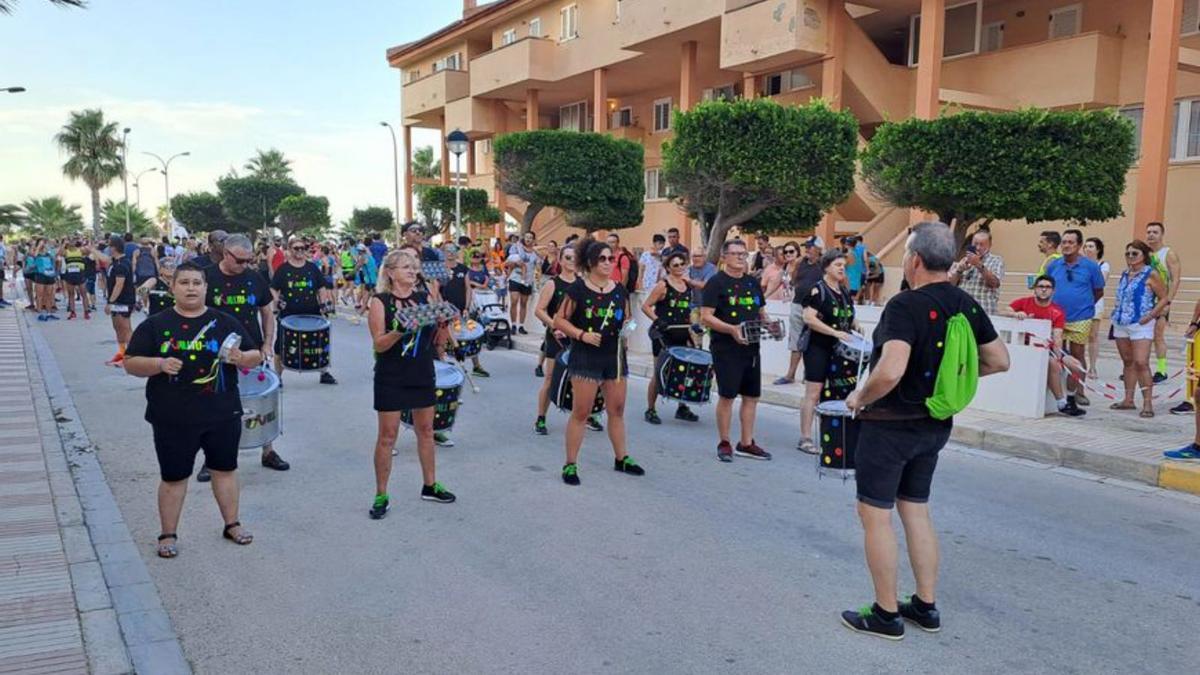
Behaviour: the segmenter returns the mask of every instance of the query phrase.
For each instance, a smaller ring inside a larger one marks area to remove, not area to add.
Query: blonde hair
[[[420,263],[418,258],[409,251],[401,249],[389,251],[385,256],[382,267],[378,270],[378,276],[375,288],[376,293],[383,294],[390,294],[392,291],[392,282],[390,276],[387,271],[390,267],[394,267],[411,263],[419,273],[420,269]]]

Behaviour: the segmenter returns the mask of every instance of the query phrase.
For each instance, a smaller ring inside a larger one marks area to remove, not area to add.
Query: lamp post
[[[123,129],[122,144],[122,175],[124,198],[125,223],[126,227],[125,231],[127,234],[131,232],[130,215],[128,207],[128,181],[127,158],[127,139],[128,135],[131,130],[128,126]]]
[[[21,93],[26,91],[25,87],[17,86],[13,86],[9,87],[5,87],[0,90],[7,93]]]
[[[190,156],[190,151],[178,153],[165,160],[160,156],[154,153],[146,152],[142,153],[153,157],[159,161],[163,167],[161,170],[164,176],[164,182],[166,203],[167,215],[167,227],[170,227],[172,219],[172,213],[170,203],[169,180],[169,166],[170,162],[179,157],[186,156]]]
[[[468,150],[469,137],[459,129],[455,130],[447,135],[446,142],[447,147],[455,156],[455,183],[456,211],[455,222],[457,230],[462,233],[461,210],[461,155]]]
[[[402,242],[400,222],[399,218],[400,206],[399,192],[400,194],[398,167],[398,148],[396,136],[393,128],[387,121],[381,121],[380,125],[387,128],[391,134],[393,145],[395,208],[394,217],[396,232],[396,237],[397,247]]]
[[[135,177],[133,184],[135,191],[136,206],[140,209],[140,178],[146,173],[160,171],[156,168],[150,168],[138,173]]]

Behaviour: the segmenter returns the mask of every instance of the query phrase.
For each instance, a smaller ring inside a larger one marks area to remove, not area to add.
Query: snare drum
[[[458,346],[454,350],[453,355],[458,361],[463,361],[470,357],[478,355],[481,351],[485,332],[483,326],[478,322],[472,319],[463,320],[459,319],[451,325],[452,334]]]
[[[859,420],[853,418],[844,400],[830,400],[818,403],[815,409],[816,419],[814,442],[820,450],[817,459],[818,474],[823,476],[826,472],[839,471],[844,480],[852,475],[855,467],[854,460],[854,453],[859,433]]]
[[[465,377],[461,369],[455,365],[440,361],[434,361],[436,394],[433,427],[434,431],[444,432],[452,429],[456,421],[457,411],[460,405],[460,396]],[[407,427],[412,428],[412,410],[401,410],[400,415],[400,421]]]
[[[659,393],[662,397],[688,403],[703,404],[709,401],[713,375],[713,359],[710,352],[683,346],[674,346],[667,349],[659,364],[656,374]]]
[[[841,358],[856,364],[864,362],[870,358],[871,353],[873,346],[871,339],[859,334],[855,333],[850,335],[850,340],[839,340],[834,347],[834,355]]]
[[[277,375],[270,368],[260,367],[247,371],[239,370],[238,386],[243,410],[239,448],[246,449],[263,447],[279,436],[281,432],[280,408],[281,392]]]
[[[573,397],[572,386],[568,366],[570,354],[570,347],[562,351],[557,357],[551,384],[550,396],[553,403],[561,410],[569,412],[573,406]],[[602,391],[598,389],[591,413],[596,414],[604,410],[605,403]]]
[[[330,363],[330,348],[331,324],[327,319],[314,315],[293,315],[282,318],[279,325],[281,350],[280,357],[284,368],[299,372],[328,369]]]

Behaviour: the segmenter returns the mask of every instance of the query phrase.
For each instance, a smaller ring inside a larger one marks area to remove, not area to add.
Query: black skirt
[[[436,400],[436,388],[432,386],[426,387],[404,386],[404,380],[376,374],[374,378],[374,409],[378,412],[394,412],[408,410],[414,410],[434,407]]]

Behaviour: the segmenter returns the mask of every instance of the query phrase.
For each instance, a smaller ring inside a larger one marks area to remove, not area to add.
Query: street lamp
[[[461,155],[469,149],[469,137],[459,129],[455,130],[447,135],[446,142],[447,147],[455,156],[455,183],[456,211],[455,222],[459,232],[462,232],[461,211]]]
[[[380,125],[388,128],[392,138],[393,144],[394,169],[395,210],[394,215],[397,246],[402,242],[399,217],[400,209],[400,202],[399,195],[400,191],[398,169],[398,146],[394,129],[387,121],[381,121]]]
[[[167,215],[167,227],[169,228],[173,218],[170,204],[169,181],[169,166],[170,162],[179,157],[186,156],[190,156],[190,151],[186,151],[172,156],[166,160],[154,153],[146,152],[142,153],[153,157],[159,161],[163,166],[162,171],[164,178]]]
[[[123,128],[122,145],[122,174],[124,197],[124,204],[126,231],[127,234],[131,232],[130,213],[128,207],[128,182],[127,159],[127,137],[131,130],[129,127]]]
[[[140,180],[141,176],[147,173],[160,171],[156,168],[150,168],[138,173],[135,177],[133,184],[135,191],[136,206],[140,209]]]
[[[26,91],[25,87],[17,86],[13,86],[0,89],[0,91],[3,91],[7,93],[21,93]]]

